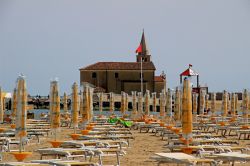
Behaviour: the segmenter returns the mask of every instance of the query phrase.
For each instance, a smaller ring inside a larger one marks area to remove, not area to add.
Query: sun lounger
[[[207,163],[211,165],[216,165],[216,162],[212,159],[203,159],[199,158],[189,155],[188,155],[184,153],[157,153],[151,158],[155,159],[158,163],[159,166],[162,163],[171,163],[184,164],[188,166],[196,165],[198,163]]]
[[[249,154],[245,154],[238,152],[230,152],[226,153],[214,154],[215,157],[216,155],[217,159],[225,161],[229,162],[228,161],[232,162],[232,165],[234,165],[235,161],[239,161],[243,162],[250,161],[250,156]]]

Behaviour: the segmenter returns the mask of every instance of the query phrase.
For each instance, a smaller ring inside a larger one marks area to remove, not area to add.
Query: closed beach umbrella
[[[90,114],[89,101],[88,102],[89,98],[88,91],[88,87],[86,86],[84,86],[82,97],[83,105],[82,110],[83,108],[82,115],[82,120],[83,124],[84,124],[88,123],[90,118]]]
[[[79,113],[81,117],[83,113],[83,94],[80,90],[79,103],[80,101],[79,106]]]
[[[55,140],[57,140],[57,130],[61,129],[60,128],[60,98],[59,93],[58,82],[59,81],[55,80],[51,82],[51,95],[52,93],[50,100],[51,108],[50,106],[51,110],[51,127],[54,131],[55,136]]]
[[[211,96],[211,113],[212,113],[211,117],[214,117],[215,116],[216,108],[216,93],[212,93]]]
[[[195,122],[197,119],[196,120],[197,116],[196,118],[197,114],[197,109],[198,105],[197,100],[198,102],[197,98],[198,100],[198,94],[197,93],[193,93],[193,114]]]
[[[122,115],[126,114],[125,113],[125,93],[123,92],[121,92],[121,110],[120,110]]]
[[[4,110],[3,107],[3,94],[0,86],[0,123],[3,123]]]
[[[169,120],[170,122],[172,118],[172,94],[171,89],[168,88],[167,96],[166,103],[166,107],[167,117]]]
[[[229,112],[231,109],[230,95],[230,93],[227,93],[227,108]]]
[[[152,100],[153,104],[153,112],[156,112],[157,111],[157,107],[156,103],[157,99],[156,96],[156,92],[152,93],[152,98],[153,102]]]
[[[101,93],[103,92],[99,93],[99,111],[102,112],[103,110],[103,93]]]
[[[149,106],[150,94],[149,90],[146,90],[145,99],[145,103],[144,101],[145,107],[145,114],[148,115],[149,115],[149,108],[150,110]]]
[[[247,89],[244,89],[243,94],[243,99],[242,103],[243,113],[242,111],[243,115],[243,118],[246,125],[248,125],[248,108],[249,98]]]
[[[136,92],[135,91],[132,91],[132,114],[135,115],[137,114],[137,106],[136,97],[137,99]]]
[[[93,96],[94,88],[88,87],[88,94],[89,98],[88,96],[89,100],[88,99],[89,103],[88,101],[89,107],[89,116],[90,114],[89,118],[91,118],[88,120],[92,121],[94,115],[93,110]]]
[[[205,97],[205,108],[207,112],[209,109],[209,94],[206,94]]]
[[[233,118],[235,115],[235,93],[232,93],[231,96],[231,114]]]
[[[25,76],[19,76],[18,80],[17,81],[17,106],[16,119],[15,124],[16,122],[16,136],[20,138],[19,151],[20,153],[22,149],[22,144],[23,138],[27,136],[26,126],[27,112],[27,96],[26,83],[24,77]]]
[[[128,111],[128,95],[129,94],[125,93],[125,112]]]
[[[141,116],[143,112],[143,100],[142,93],[140,92],[138,92],[138,115]]]
[[[110,112],[113,113],[114,111],[114,95],[111,91],[110,96],[110,100],[109,98],[110,102]]]
[[[227,92],[225,91],[223,91],[222,102],[222,121],[224,121],[227,115],[228,110],[227,105],[228,107],[227,103],[228,99],[227,101]]]
[[[12,118],[15,119],[17,108],[17,92],[16,88],[14,88],[12,102]]]
[[[64,113],[67,114],[68,113],[67,100],[67,96],[65,92],[64,94],[63,101],[64,109]]]
[[[200,106],[199,111],[200,109],[200,115],[204,115],[205,103],[205,95],[204,91],[201,90],[200,93]]]
[[[176,121],[180,121],[181,117],[181,105],[180,90],[177,88],[176,87],[175,96],[174,111],[175,115],[175,119]]]
[[[235,93],[235,113],[238,113],[238,95],[239,94]]]
[[[78,86],[76,82],[75,82],[72,87],[72,109],[71,114],[72,120],[72,124],[74,128],[74,133],[76,133],[76,129],[78,126],[78,120],[79,106],[78,91]]]
[[[164,119],[165,117],[165,111],[166,101],[166,97],[164,92],[160,93],[160,115],[161,119]]]
[[[188,143],[192,136],[192,131],[193,127],[192,120],[192,95],[190,83],[190,80],[186,79],[184,79],[183,88],[182,105],[182,130],[183,136],[187,141]]]

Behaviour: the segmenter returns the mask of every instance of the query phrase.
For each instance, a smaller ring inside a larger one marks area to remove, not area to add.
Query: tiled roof
[[[164,82],[164,79],[160,76],[155,76],[154,79],[155,82]]]
[[[97,62],[97,63],[90,65],[86,67],[81,68],[80,70],[140,70],[141,68],[141,63],[137,62]],[[142,70],[155,70],[155,67],[153,63],[151,62],[143,62],[142,68],[144,69]]]

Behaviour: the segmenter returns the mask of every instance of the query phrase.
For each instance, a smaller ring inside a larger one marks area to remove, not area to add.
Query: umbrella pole
[[[20,136],[19,149],[19,153],[21,153],[22,149],[22,137]]]
[[[54,132],[55,132],[55,142],[57,139],[57,135],[56,128]]]

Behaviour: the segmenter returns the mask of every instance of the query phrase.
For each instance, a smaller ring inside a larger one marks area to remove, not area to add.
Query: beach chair
[[[185,164],[187,166],[194,166],[200,163],[205,164],[205,163],[210,165],[211,166],[216,166],[218,165],[216,161],[212,159],[205,159],[194,157],[194,156],[183,153],[155,153],[155,155],[151,157],[153,159],[157,161],[158,162],[158,166],[161,164],[166,163],[170,163]]]

